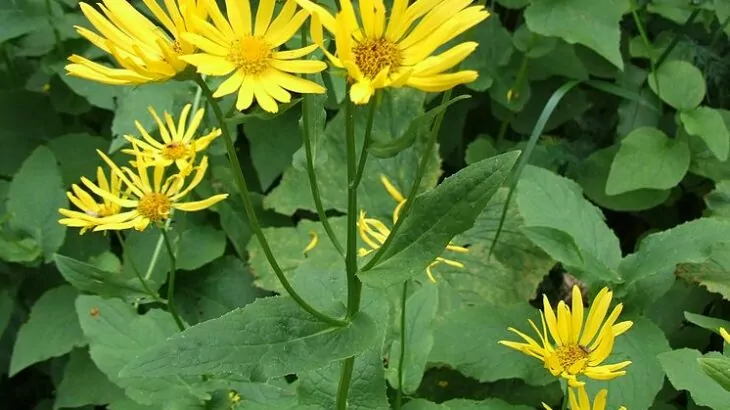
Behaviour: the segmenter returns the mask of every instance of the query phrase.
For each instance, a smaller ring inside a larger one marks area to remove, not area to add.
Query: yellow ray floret
[[[410,4],[408,0],[394,0],[388,17],[383,0],[360,0],[356,12],[351,0],[340,0],[340,12],[334,15],[311,0],[295,0],[305,9],[312,13],[312,35],[316,43],[320,45],[334,66],[346,69],[352,85],[350,99],[357,104],[366,104],[378,88],[408,86],[428,92],[439,92],[476,80],[477,72],[470,70],[448,72],[472,53],[479,45],[475,42],[463,42],[435,55],[436,50],[487,18],[490,13],[482,6],[470,6],[472,0],[417,0]],[[324,47],[322,26],[335,37],[337,55],[331,55]]]
[[[391,231],[384,223],[374,218],[367,218],[365,212],[361,210],[358,221],[358,229],[361,238],[370,249],[363,248],[359,249],[359,256],[366,256],[383,245]],[[384,186],[386,190],[397,203],[392,216],[394,225],[397,221],[401,210],[406,201],[406,199],[397,189],[386,176],[381,175],[381,182]],[[433,267],[441,263],[454,267],[461,268],[465,267],[463,263],[454,260],[438,257],[426,267],[426,272],[429,280],[435,283],[436,281],[432,271]],[[446,248],[446,250],[459,253],[467,253],[469,249],[449,243]]]
[[[135,229],[143,230],[151,223],[160,223],[168,219],[172,210],[195,211],[205,209],[226,198],[229,194],[219,194],[200,201],[180,202],[183,198],[193,190],[202,180],[208,166],[207,157],[203,157],[199,164],[194,168],[190,181],[183,175],[178,173],[165,178],[166,167],[159,163],[151,166],[142,161],[135,161],[136,173],[127,167],[119,168],[105,155],[101,151],[96,151],[120,178],[129,190],[129,198],[122,198],[116,197],[87,179],[82,177],[83,184],[94,193],[102,198],[106,199],[122,208],[122,212],[115,215],[99,219],[94,231]],[[150,181],[148,168],[152,168],[152,180]]]
[[[585,384],[576,377],[581,375],[597,380],[608,380],[624,375],[626,367],[630,365],[630,361],[607,365],[600,365],[612,353],[615,337],[625,332],[634,324],[630,321],[616,322],[623,308],[623,304],[618,304],[606,318],[613,294],[608,288],[603,288],[595,298],[584,322],[584,309],[580,289],[575,285],[572,290],[572,309],[563,301],[560,301],[555,312],[544,294],[543,305],[545,311],[541,313],[542,331],[531,320],[527,320],[538,336],[540,342],[513,328],[508,329],[522,338],[525,342],[500,341],[499,343],[541,360],[552,375],[567,379],[571,386],[579,386]]]
[[[153,108],[149,107],[150,112],[157,124],[162,141],[159,141],[151,136],[138,120],[135,124],[143,140],[128,135],[124,136],[132,145],[132,149],[126,149],[122,151],[150,164],[160,164],[167,166],[175,163],[179,171],[185,175],[189,174],[192,169],[196,155],[204,151],[214,139],[221,135],[221,130],[216,128],[207,134],[196,138],[196,134],[204,115],[204,110],[200,109],[193,115],[191,123],[187,123],[192,106],[189,104],[184,107],[176,124],[170,113],[164,112],[164,122]]]
[[[164,30],[152,22],[126,0],[102,0],[97,9],[86,3],[80,3],[81,10],[96,31],[79,26],[75,27],[78,33],[96,46],[112,56],[121,68],[112,68],[92,61],[78,55],[69,56],[70,64],[66,66],[67,74],[99,82],[113,85],[140,84],[168,80],[184,70],[187,65],[179,56],[194,53],[195,47],[181,36],[183,32],[191,32],[190,21],[193,16],[202,19],[206,19],[206,12],[200,0],[164,0],[166,11],[154,0],[142,0],[149,10],[164,28]]]
[[[578,392],[576,393],[574,388],[570,388],[568,393],[569,409],[572,410],[605,410],[607,401],[607,390],[603,389],[596,395],[592,406],[587,392],[584,386],[577,387]],[[553,409],[544,403],[543,406],[546,410],[551,410]],[[620,406],[618,410],[626,410],[626,407]]]
[[[78,185],[74,184],[70,192],[66,192],[69,200],[79,211],[64,209],[59,209],[59,213],[65,217],[59,220],[59,223],[71,227],[76,227],[80,228],[80,234],[84,234],[87,231],[94,228],[99,225],[102,218],[109,217],[118,214],[121,208],[116,201],[112,201],[106,198],[101,198],[101,202]],[[122,200],[127,196],[121,192],[122,184],[122,180],[112,171],[108,179],[102,168],[98,166],[97,171],[97,184],[99,188],[109,193],[109,195]]]
[[[181,58],[196,67],[198,72],[211,76],[228,76],[213,94],[217,98],[237,92],[236,109],[243,110],[249,108],[255,100],[262,109],[269,112],[278,112],[278,103],[287,103],[291,101],[290,91],[301,93],[324,93],[326,89],[315,83],[292,74],[307,74],[320,72],[326,68],[325,62],[300,59],[316,49],[316,45],[280,52],[279,47],[292,38],[307,18],[307,12],[298,9],[294,0],[288,0],[281,9],[277,17],[272,20],[276,0],[261,0],[254,18],[249,0],[226,0],[226,14],[225,18],[214,0],[205,0],[213,24],[194,18],[196,34],[187,34],[183,36],[200,49],[198,53]]]

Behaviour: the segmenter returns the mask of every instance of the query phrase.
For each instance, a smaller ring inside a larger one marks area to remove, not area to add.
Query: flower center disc
[[[402,57],[397,45],[383,38],[377,39],[367,39],[356,44],[353,48],[353,52],[355,56],[355,62],[359,69],[367,78],[372,79],[381,71],[386,67],[390,66],[391,72],[397,70],[400,66],[402,61]]]
[[[246,74],[253,75],[259,74],[266,70],[269,66],[269,61],[272,55],[271,46],[260,37],[250,36],[235,40],[231,43],[228,58],[235,66]]]
[[[137,210],[140,215],[154,222],[159,222],[166,219],[169,215],[172,203],[166,195],[159,193],[153,192],[145,195],[138,202]]]
[[[173,143],[169,143],[164,147],[162,151],[162,155],[165,159],[170,160],[176,160],[184,158],[188,155],[188,150],[185,144]]]
[[[564,345],[557,348],[555,354],[559,363],[562,368],[572,374],[577,374],[582,372],[588,366],[589,352],[580,346],[574,344],[572,345]]]

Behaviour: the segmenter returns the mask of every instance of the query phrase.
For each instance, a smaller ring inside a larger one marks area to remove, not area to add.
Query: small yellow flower
[[[303,252],[305,256],[311,251],[316,248],[319,242],[319,237],[316,231],[312,230],[309,233],[310,237],[310,241],[306,246]]]
[[[73,184],[71,192],[67,192],[67,196],[71,203],[77,207],[82,212],[65,209],[59,209],[59,213],[67,218],[59,219],[59,223],[71,227],[76,227],[81,228],[80,234],[84,234],[85,232],[98,226],[101,218],[112,216],[118,214],[122,208],[117,203],[106,198],[102,198],[102,202],[98,202],[93,196],[77,185]],[[121,192],[122,184],[121,179],[112,171],[108,180],[102,168],[98,166],[97,171],[97,185],[112,196],[116,198],[122,199],[126,196]]]
[[[377,249],[381,247],[391,232],[389,228],[382,222],[374,218],[367,218],[365,211],[361,211],[358,220],[358,228],[360,236],[370,249],[360,248],[358,252],[360,256],[365,256]],[[381,175],[380,179],[386,190],[397,203],[393,213],[393,225],[397,222],[401,210],[406,201],[404,197],[390,181],[386,176]],[[461,262],[441,257],[437,257],[434,261],[427,266],[426,271],[428,279],[435,284],[436,280],[431,269],[440,263],[444,263],[453,267],[462,268],[466,267]],[[456,245],[451,244],[447,245],[446,250],[459,253],[468,253],[468,249]]]
[[[201,52],[181,58],[196,67],[198,72],[212,76],[229,76],[214,93],[215,98],[238,92],[236,107],[240,111],[249,108],[255,99],[259,106],[266,111],[274,113],[278,111],[278,102],[287,103],[291,101],[290,91],[301,93],[324,93],[326,89],[315,83],[291,74],[320,72],[326,68],[325,62],[299,59],[315,50],[317,45],[279,52],[279,47],[292,38],[307,18],[307,12],[301,10],[297,12],[297,4],[292,0],[286,2],[276,18],[272,21],[276,0],[260,0],[254,22],[252,20],[250,0],[226,0],[227,20],[214,0],[207,0],[208,11],[212,19],[213,25],[201,19],[193,19],[197,34],[188,33],[183,37],[200,48]]]
[[[557,315],[544,294],[543,297],[544,315],[541,311],[542,331],[539,330],[532,320],[527,320],[538,335],[540,344],[525,334],[513,328],[508,329],[522,338],[525,342],[500,341],[499,343],[541,360],[552,375],[566,378],[571,386],[579,386],[585,384],[577,379],[578,374],[598,380],[608,380],[624,375],[625,368],[632,363],[628,361],[607,365],[600,365],[612,352],[616,335],[624,334],[634,323],[630,321],[616,322],[623,308],[623,304],[618,304],[606,319],[606,315],[612,299],[612,292],[607,288],[603,288],[594,299],[584,324],[584,308],[580,289],[575,285],[572,290],[572,310],[563,300],[557,305]],[[548,330],[554,341],[555,345],[548,339]]]
[[[205,209],[226,198],[229,194],[219,194],[200,201],[186,202],[179,202],[201,182],[208,166],[207,157],[203,157],[199,165],[195,167],[191,182],[186,182],[186,177],[181,174],[175,174],[168,177],[163,181],[165,175],[166,167],[161,164],[153,164],[153,178],[150,184],[148,169],[151,166],[141,161],[135,161],[136,173],[125,167],[121,169],[106,156],[98,150],[99,155],[103,158],[129,189],[129,198],[119,198],[85,178],[81,178],[84,185],[97,195],[129,211],[121,212],[115,215],[99,219],[94,231],[134,229],[143,230],[151,223],[158,223],[166,221],[173,209],[185,211],[196,211]]]
[[[167,166],[175,163],[179,171],[186,175],[191,171],[196,155],[205,150],[214,139],[221,135],[221,130],[216,128],[202,137],[194,138],[204,115],[204,110],[200,109],[194,114],[191,123],[187,124],[191,108],[190,103],[183,108],[177,126],[170,113],[164,112],[165,122],[160,118],[153,108],[149,106],[149,110],[156,122],[163,142],[153,139],[139,122],[134,122],[144,141],[125,134],[125,137],[132,145],[133,149],[123,149],[125,153],[137,156],[137,160],[141,160],[151,164],[160,164]]]
[[[730,334],[726,329],[722,328],[720,328],[719,331],[726,343],[730,344]]]
[[[390,15],[386,18],[386,10],[383,0],[359,0],[357,15],[351,0],[340,0],[341,11],[334,16],[324,8],[309,0],[295,0],[304,8],[313,14],[312,35],[334,66],[346,69],[352,84],[350,99],[357,104],[366,104],[378,88],[407,86],[429,92],[440,92],[477,79],[477,72],[470,70],[447,73],[471,54],[479,44],[475,42],[467,42],[456,45],[437,55],[432,55],[435,51],[489,16],[489,12],[482,6],[469,6],[470,0],[417,0],[410,4],[408,0],[394,0]],[[335,36],[337,55],[333,55],[325,49],[321,25]]]
[[[162,9],[156,0],[143,0],[148,9],[165,28],[164,30],[157,26],[125,0],[103,0],[98,5],[103,14],[87,3],[80,3],[81,10],[98,33],[79,26],[75,27],[78,33],[97,47],[112,55],[121,68],[110,68],[77,55],[69,57],[70,64],[66,66],[67,74],[99,82],[114,85],[140,84],[167,80],[174,77],[186,68],[187,64],[178,57],[182,55],[193,53],[196,48],[181,37],[181,33],[190,31],[189,21],[193,15],[201,19],[207,18],[201,0],[165,0],[166,12]]]
[[[587,392],[583,386],[578,387],[578,393],[575,393],[574,389],[570,387],[568,394],[569,406],[570,410],[605,410],[607,401],[607,390],[603,389],[596,395],[592,406]],[[549,406],[543,403],[543,407],[547,410],[553,410]],[[620,405],[619,410],[626,410],[626,407]]]

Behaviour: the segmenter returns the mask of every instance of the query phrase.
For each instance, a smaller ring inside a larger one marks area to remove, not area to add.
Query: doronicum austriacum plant
[[[0,354],[0,402],[5,409],[324,410],[730,409],[730,94],[730,4],[725,0],[668,1],[664,0],[358,0],[7,0],[0,5]]]

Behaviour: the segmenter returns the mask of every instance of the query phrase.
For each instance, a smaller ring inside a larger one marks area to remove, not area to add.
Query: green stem
[[[346,359],[342,362],[338,387],[336,395],[336,410],[347,410],[347,399],[354,366],[355,356]]]
[[[132,256],[127,250],[127,248],[124,239],[119,231],[114,231],[119,242],[122,248],[123,253],[128,256],[130,264],[135,275],[139,281],[146,293],[147,293],[156,301],[162,303],[166,303],[156,292],[152,291],[146,281],[142,276],[136,265]]]
[[[675,32],[675,35],[672,41],[669,45],[660,56],[657,60],[655,65],[655,69],[658,69],[662,65],[679,42],[681,36],[685,34],[689,26],[694,23],[694,21],[698,16],[701,11],[701,8],[696,8],[692,13],[687,20],[679,30]]]
[[[162,234],[163,240],[169,256],[171,264],[169,277],[168,280],[168,293],[167,291],[168,308],[180,331],[185,330],[185,326],[177,311],[174,299],[176,272],[176,258],[167,230],[162,226],[159,227]]]
[[[406,331],[406,306],[408,286],[408,281],[403,282],[401,305],[400,328],[400,347],[398,369],[398,388],[396,396],[395,410],[401,410],[403,391],[403,377],[404,371],[405,347],[406,343],[405,339]]]
[[[370,145],[375,113],[376,113],[380,95],[377,92],[373,97],[373,102],[369,106],[365,135],[355,177],[351,184],[354,184],[356,189],[358,187],[362,179],[368,154],[369,145]]]
[[[331,317],[317,310],[303,299],[293,288],[275,258],[268,242],[263,232],[255,211],[252,199],[236,153],[233,141],[227,126],[222,112],[210,89],[202,78],[196,74],[195,79],[209,103],[219,123],[228,154],[230,166],[252,230],[256,237],[269,263],[278,279],[290,297],[304,310],[323,322],[334,326],[341,327],[348,325],[349,321]]]
[[[569,390],[570,388],[568,384],[566,383],[565,393],[564,394],[564,398],[562,402],[561,409],[562,410],[566,410],[568,409],[569,397]]]
[[[405,203],[400,213],[400,216],[382,246],[377,250],[373,256],[361,269],[361,271],[366,271],[374,267],[383,256],[389,247],[413,205],[415,197],[418,193],[422,180],[425,174],[432,151],[435,145],[446,110],[442,109],[437,116],[424,150],[422,154],[416,176],[411,187]],[[447,105],[451,97],[452,90],[450,89],[443,93],[441,105],[443,106]]]
[[[348,176],[347,199],[347,229],[346,256],[345,260],[346,268],[348,293],[347,296],[347,309],[348,317],[351,317],[359,311],[360,297],[362,285],[357,275],[358,271],[357,258],[357,185],[355,184],[357,159],[354,126],[354,105],[348,98],[345,102],[346,126],[347,178]]]

